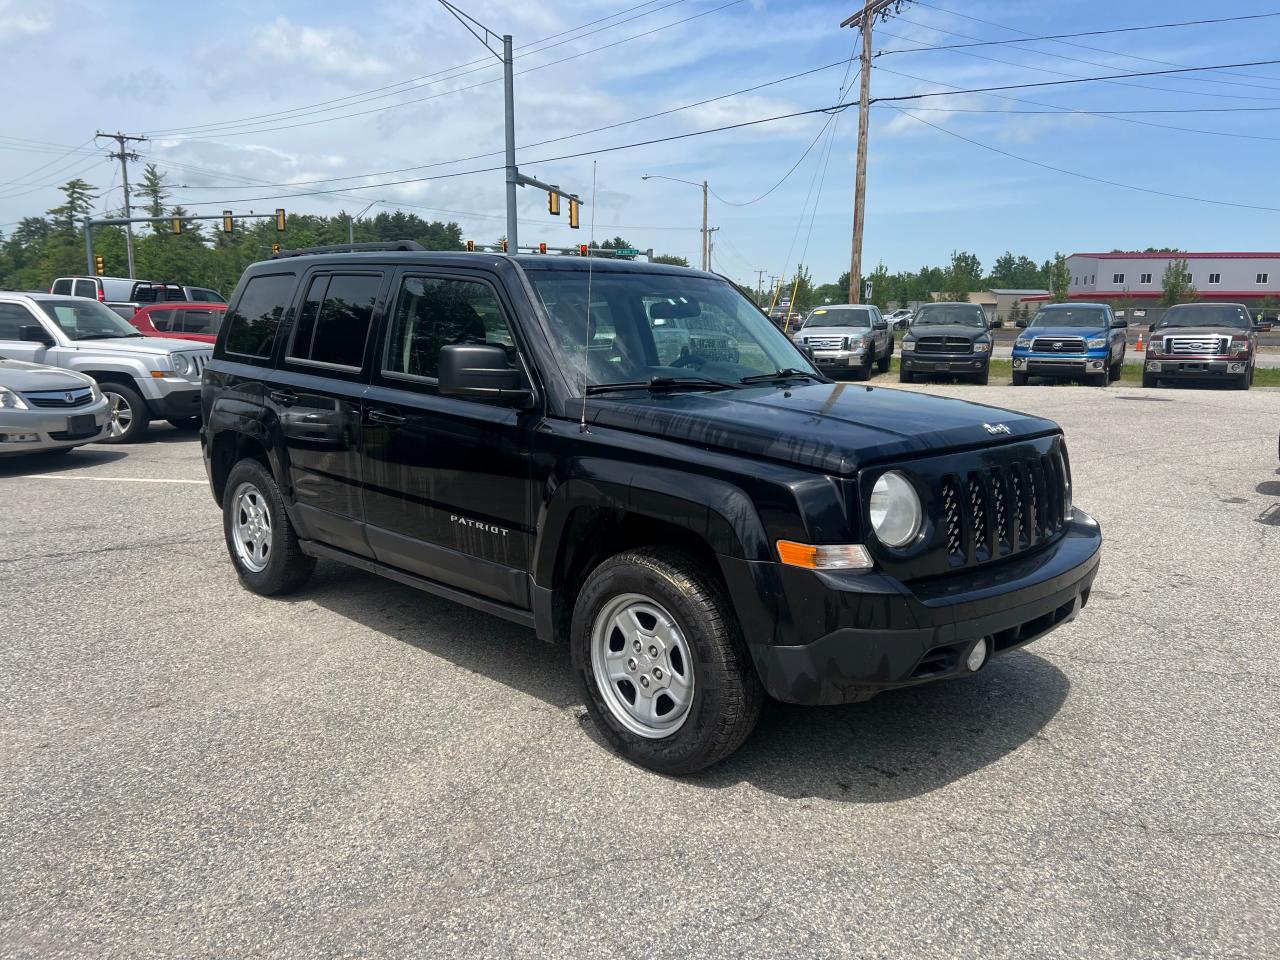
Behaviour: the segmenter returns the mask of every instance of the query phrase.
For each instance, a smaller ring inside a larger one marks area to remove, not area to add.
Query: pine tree
[[[88,218],[92,211],[93,202],[97,197],[97,190],[81,178],[75,178],[62,185],[61,190],[64,194],[65,200],[63,204],[46,211],[47,215],[52,218],[55,229],[70,234],[77,232],[82,221]]]

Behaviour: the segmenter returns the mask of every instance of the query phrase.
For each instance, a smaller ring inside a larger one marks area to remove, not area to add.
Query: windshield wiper
[[[588,396],[611,391],[633,389],[666,390],[685,388],[705,389],[709,388],[722,389],[737,389],[739,385],[711,378],[696,376],[675,377],[665,376],[654,376],[646,380],[588,385],[584,390]]]
[[[87,334],[73,338],[77,341],[103,339],[118,339],[144,336],[140,333],[125,334],[109,333],[97,333],[93,334]]]
[[[803,378],[818,381],[822,379],[814,374],[794,368],[780,368],[772,373],[753,375],[741,378],[739,382],[745,384],[782,381],[788,379]]]

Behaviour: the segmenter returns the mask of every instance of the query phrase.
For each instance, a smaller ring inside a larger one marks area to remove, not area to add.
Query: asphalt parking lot
[[[259,599],[237,586],[193,435],[158,426],[145,444],[81,449],[55,463],[0,461],[5,530],[0,558],[0,956],[934,957],[1259,957],[1280,955],[1280,626],[1280,474],[1277,462],[1280,392],[934,385],[912,387],[1051,415],[1066,427],[1079,504],[1101,520],[1107,545],[1091,603],[1076,622],[966,680],[889,694],[862,705],[821,709],[773,706],[743,750],[707,774],[665,780],[617,759],[592,732],[569,675],[567,655],[514,626],[359,572],[323,563],[308,589],[286,600]]]

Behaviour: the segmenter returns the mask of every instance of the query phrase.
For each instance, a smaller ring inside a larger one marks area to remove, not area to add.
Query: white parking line
[[[113,477],[86,476],[46,475],[36,474],[38,475],[18,475],[11,479],[35,479],[72,481],[76,480],[91,481],[183,484],[195,484],[202,485],[207,484],[207,480]]]

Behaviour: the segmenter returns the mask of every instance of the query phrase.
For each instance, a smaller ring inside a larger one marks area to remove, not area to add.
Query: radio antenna
[[[594,247],[594,221],[597,161],[593,160],[592,187],[590,201],[591,212],[589,233],[587,283],[587,305],[584,344],[584,372],[589,371],[588,363],[591,340],[591,315],[593,260],[592,251]],[[580,433],[588,432],[586,416],[588,389],[584,382],[582,407],[580,423]]]

